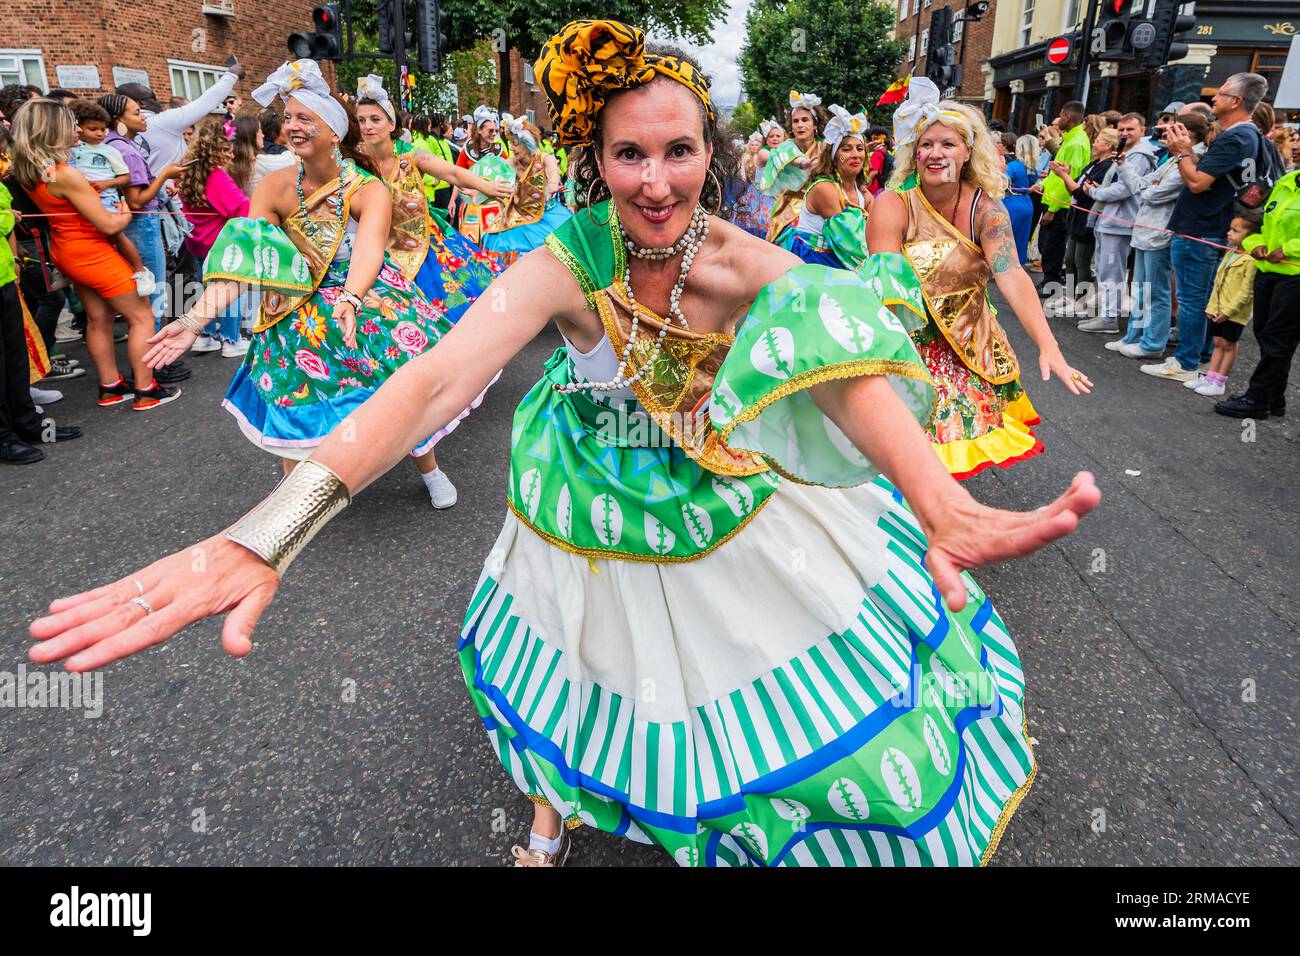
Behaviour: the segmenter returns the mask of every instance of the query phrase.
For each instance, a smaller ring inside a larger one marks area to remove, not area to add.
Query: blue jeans
[[[1159,353],[1165,349],[1170,334],[1171,316],[1171,251],[1167,246],[1161,249],[1147,250],[1135,249],[1133,280],[1132,308],[1128,325],[1122,341],[1126,344],[1139,344],[1144,352]]]
[[[1219,250],[1188,238],[1174,237],[1170,247],[1172,265],[1177,281],[1179,308],[1179,338],[1175,355],[1183,371],[1195,371],[1200,363],[1212,358],[1212,344],[1207,337],[1207,321],[1205,311],[1222,254]]]
[[[162,241],[160,224],[156,215],[148,214],[136,214],[124,233],[136,247],[144,265],[154,276],[156,283],[155,290],[149,298],[155,318],[155,330],[161,328],[166,308],[166,257]]]

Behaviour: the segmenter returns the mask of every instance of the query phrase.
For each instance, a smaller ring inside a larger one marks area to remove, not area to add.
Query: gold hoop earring
[[[706,177],[713,177],[717,190],[717,203],[714,210],[710,211],[705,210],[710,215],[717,216],[723,203],[723,193],[720,181],[712,169],[708,169]]]
[[[588,190],[586,196],[586,212],[590,221],[595,225],[603,227],[608,225],[612,219],[613,215],[612,193],[610,197],[610,215],[603,221],[597,221],[591,211],[592,204],[591,200],[592,190],[597,182],[603,182],[603,177],[599,177],[589,184]]]

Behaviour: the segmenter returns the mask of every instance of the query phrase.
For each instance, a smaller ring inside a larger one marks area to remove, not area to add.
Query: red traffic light
[[[1113,14],[1118,16],[1123,14],[1130,1],[1131,0],[1108,0],[1108,4],[1111,8]]]
[[[338,15],[336,7],[332,5],[321,5],[313,8],[313,22],[317,30],[332,32],[338,28]]]

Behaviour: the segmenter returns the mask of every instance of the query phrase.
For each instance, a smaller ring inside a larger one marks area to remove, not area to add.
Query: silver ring
[[[137,579],[133,579],[132,583],[137,587],[139,596],[144,596],[145,590],[141,582]]]
[[[147,616],[153,613],[154,608],[142,597],[136,597],[131,599],[130,598],[130,603],[136,604],[143,608]]]

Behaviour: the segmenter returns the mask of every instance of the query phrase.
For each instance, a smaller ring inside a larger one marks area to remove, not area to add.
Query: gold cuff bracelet
[[[225,536],[264,559],[281,577],[295,557],[330,519],[350,503],[350,494],[345,484],[327,467],[309,459],[299,463],[264,500],[231,527]]]

